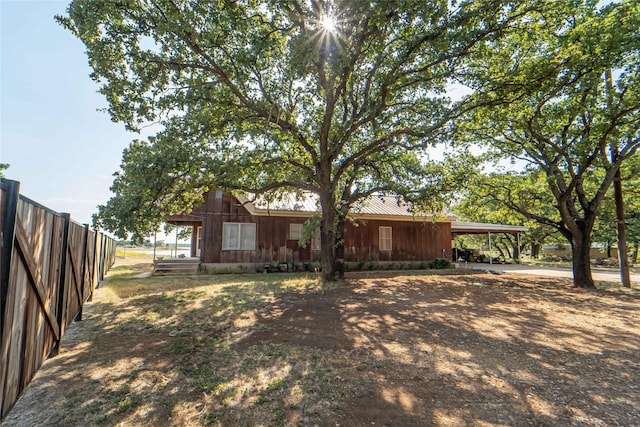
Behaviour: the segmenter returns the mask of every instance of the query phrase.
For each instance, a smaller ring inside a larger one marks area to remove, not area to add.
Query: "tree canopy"
[[[471,69],[477,90],[472,96],[476,99],[493,100],[493,106],[474,110],[465,126],[467,138],[490,145],[501,158],[507,157],[526,163],[531,171],[541,171],[545,184],[528,194],[517,191],[517,176],[498,186],[492,194],[504,203],[527,217],[557,229],[571,243],[574,267],[574,283],[578,286],[593,287],[589,263],[591,235],[598,212],[617,171],[624,162],[635,156],[640,145],[640,8],[638,0],[628,0],[599,7],[596,1],[566,2],[565,11],[553,20],[541,20],[531,27],[536,33],[512,34],[487,47],[486,57],[494,60],[476,63]],[[552,202],[553,213],[532,202],[542,197]],[[616,76],[611,88],[606,87],[604,76],[608,70],[613,70]]]
[[[193,1],[178,2],[171,0],[128,2],[96,0],[74,0],[59,22],[84,42],[95,79],[108,102],[111,118],[134,130],[147,123],[159,121],[166,129],[146,143],[136,142],[126,152],[122,172],[114,184],[116,195],[101,211],[97,219],[109,228],[140,232],[156,220],[140,222],[124,218],[143,203],[150,211],[139,211],[138,218],[160,208],[165,212],[184,196],[173,196],[177,190],[188,194],[186,201],[210,186],[247,191],[255,194],[286,191],[308,191],[318,194],[322,213],[321,230],[323,277],[334,279],[342,256],[341,239],[346,213],[353,204],[375,193],[389,191],[426,201],[425,194],[442,194],[424,190],[434,183],[439,185],[424,149],[447,138],[452,121],[475,105],[451,100],[446,91],[465,74],[465,60],[510,32],[529,25],[529,14],[544,14],[550,2],[493,0],[415,2],[411,0],[379,1],[279,0]],[[197,151],[185,162],[144,174],[147,156],[163,162],[160,157],[182,150],[181,143]]]

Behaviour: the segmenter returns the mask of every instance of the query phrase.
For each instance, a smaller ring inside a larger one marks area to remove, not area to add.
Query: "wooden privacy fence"
[[[72,221],[69,214],[57,213],[19,194],[19,182],[2,179],[0,183],[0,229],[2,233],[1,244],[0,271],[0,420],[4,417],[45,360],[58,352],[61,339],[68,325],[81,317],[84,302],[91,298],[93,290],[115,261],[115,242],[111,238]]]

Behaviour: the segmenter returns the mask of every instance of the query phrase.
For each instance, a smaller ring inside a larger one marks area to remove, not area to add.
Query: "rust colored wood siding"
[[[451,254],[451,224],[447,222],[363,220],[355,223],[347,222],[345,232],[345,261],[373,260],[380,261],[417,261],[430,260],[441,257],[448,258]],[[392,251],[379,250],[380,238],[380,227],[391,227],[392,239]]]
[[[187,224],[187,221],[192,221],[198,217],[202,222],[201,260],[205,263],[250,263],[273,262],[300,262],[319,258],[319,254],[313,254],[309,245],[305,248],[299,247],[298,242],[289,239],[289,224],[294,223],[304,224],[305,218],[295,218],[252,216],[236,198],[220,192],[213,190],[205,195],[204,203],[193,210],[189,215],[172,217],[172,219],[184,220],[183,224],[195,226],[192,241],[192,255],[195,255],[195,234],[198,223],[194,222]],[[256,241],[255,250],[223,250],[222,234],[224,222],[231,223],[256,223]]]
[[[205,202],[191,213],[190,218],[198,217],[202,219],[202,233],[201,260],[205,263],[255,263],[280,262],[295,263],[319,260],[320,252],[311,250],[310,242],[305,248],[299,246],[298,241],[289,239],[289,224],[303,224],[306,218],[273,216],[252,216],[237,199],[221,192],[211,191],[205,198]],[[347,222],[345,232],[345,257],[347,261],[371,260],[386,261],[420,261],[443,257],[448,258],[451,254],[451,226],[450,222],[363,220],[357,222],[357,226],[351,222]],[[223,250],[222,234],[224,222],[231,223],[256,223],[255,250]],[[392,251],[380,251],[379,227],[391,227]]]

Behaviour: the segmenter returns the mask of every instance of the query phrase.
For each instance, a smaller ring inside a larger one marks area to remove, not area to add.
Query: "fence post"
[[[4,336],[4,329],[6,301],[8,290],[15,235],[15,230],[17,215],[17,206],[19,198],[19,191],[20,183],[17,181],[2,179],[2,183],[5,187],[6,191],[6,195],[4,207],[2,225],[3,223],[0,257],[0,348],[2,347]],[[0,361],[2,364],[6,361]]]
[[[96,252],[95,256],[96,258],[95,262],[96,266],[96,282],[93,289],[98,289],[102,280],[102,262],[103,246],[102,233],[96,230]],[[98,247],[100,248],[98,251]],[[98,244],[99,241],[99,246]]]
[[[60,326],[60,333],[59,338],[49,356],[52,357],[58,355],[63,334],[66,329],[66,311],[67,299],[65,281],[66,283],[67,263],[67,257],[69,236],[70,220],[70,213],[63,213],[62,216],[64,220],[63,233],[62,250],[59,281],[57,321]]]
[[[83,310],[84,302],[84,289],[86,281],[87,267],[87,261],[88,241],[89,225],[84,223],[84,246],[82,260],[82,270],[80,287],[81,293],[80,297],[81,301],[80,307],[78,313],[74,319],[74,321],[82,321]]]
[[[4,207],[0,215],[2,215],[2,225],[0,246],[0,419],[4,417],[5,397],[6,386],[5,381],[6,376],[7,356],[5,336],[11,333],[11,331],[5,331],[5,316],[10,277],[11,265],[15,239],[15,230],[17,218],[17,208],[19,197],[19,191],[20,183],[16,181],[4,179],[0,179],[1,184],[4,188],[6,192]]]
[[[98,247],[99,237],[99,233],[96,229],[95,232],[93,250],[93,264],[92,273],[90,281],[90,293],[87,301],[93,301],[93,296],[94,290],[99,283],[100,277],[99,279],[99,274],[98,270],[99,266],[99,256]]]
[[[108,243],[106,235],[100,231],[100,261],[99,276],[99,280],[95,287],[97,290],[105,277],[107,266],[107,252],[108,254],[107,245]]]
[[[108,247],[107,249],[108,241],[107,236],[103,233],[101,232],[102,247],[101,260],[101,281],[103,281],[105,277],[108,263],[107,259]]]

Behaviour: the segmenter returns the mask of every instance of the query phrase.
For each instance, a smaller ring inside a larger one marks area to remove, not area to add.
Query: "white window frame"
[[[222,250],[256,250],[256,223],[239,223],[223,222],[222,239]],[[228,234],[228,230],[230,231],[232,227],[236,227],[237,241],[233,242],[229,241],[226,237]],[[250,231],[253,235],[253,239],[250,245],[242,246],[248,236],[245,234]]]
[[[381,251],[392,252],[392,227],[386,226],[379,226],[379,250]],[[388,229],[388,235],[385,233]]]
[[[197,226],[196,229],[196,257],[200,257],[201,255],[202,241],[202,226]]]
[[[298,241],[301,239],[303,227],[303,224],[295,223],[290,223],[288,240],[293,240]]]

